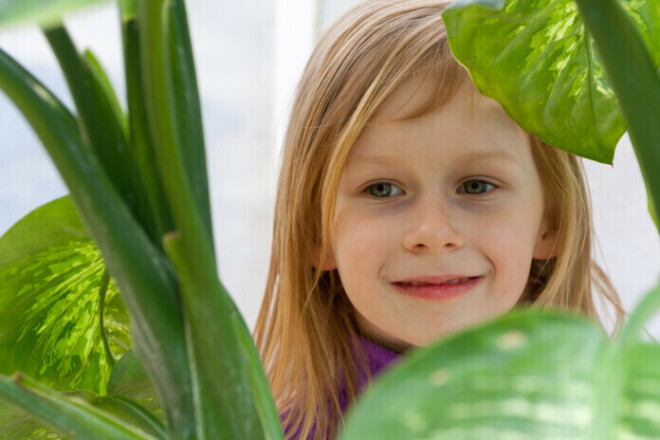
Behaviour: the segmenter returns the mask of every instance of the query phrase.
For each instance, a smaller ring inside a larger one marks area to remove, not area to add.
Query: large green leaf
[[[497,100],[512,118],[522,127],[552,145],[575,154],[602,162],[611,163],[616,145],[626,128],[625,123],[599,55],[581,20],[573,0],[458,0],[443,13],[453,55],[469,70],[475,86],[484,94]],[[641,0],[619,0],[635,25],[647,47],[654,48],[653,62],[657,69],[660,63],[660,2]]]
[[[109,0],[0,0],[0,26],[4,26],[24,22],[37,22],[47,26],[57,23],[65,13],[82,7],[104,2]]]
[[[105,267],[99,251],[87,235],[69,197],[63,197],[34,210],[13,226],[0,240],[0,360],[0,373],[6,374],[21,371],[59,390],[85,389],[104,394],[115,357],[119,358],[130,346],[127,312],[120,298],[114,280],[106,288],[104,305],[99,301]],[[104,347],[104,330],[111,354]],[[103,328],[99,319],[103,307]]]
[[[612,343],[596,324],[581,317],[552,311],[515,311],[500,318],[416,352],[378,380],[350,413],[341,440],[370,438],[388,439],[455,439],[524,440],[567,439],[579,440],[658,439],[660,435],[657,409],[660,405],[660,345],[639,342],[639,327],[660,304],[660,285],[642,303],[626,325],[618,340]]]

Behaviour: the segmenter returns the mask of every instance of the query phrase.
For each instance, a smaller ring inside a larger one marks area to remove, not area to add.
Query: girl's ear
[[[311,258],[312,264],[316,269],[323,271],[330,271],[335,269],[336,265],[333,252],[329,248],[324,258],[321,258],[321,245],[314,244],[311,254]]]
[[[545,260],[554,257],[558,254],[558,229],[549,227],[549,223],[547,219],[545,219],[542,224],[532,257],[539,260]]]

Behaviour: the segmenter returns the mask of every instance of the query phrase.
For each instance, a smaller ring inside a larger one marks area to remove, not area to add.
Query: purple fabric
[[[381,373],[389,366],[397,361],[402,355],[392,351],[376,343],[358,335],[356,347],[366,353],[369,367],[372,379],[376,377]],[[348,401],[345,390],[339,390],[339,401],[342,412],[346,412]],[[357,391],[358,395],[362,392],[367,383],[366,375],[363,373],[357,377]],[[300,437],[300,432],[297,431],[288,437],[287,440],[302,440]],[[285,415],[285,413],[281,417],[282,421]],[[307,438],[311,439],[311,436]]]
[[[358,335],[358,347],[366,353],[369,367],[372,378],[374,378],[384,370],[388,366],[401,357],[401,355],[386,348],[370,340]],[[363,389],[367,384],[367,377],[363,373],[358,375],[357,380],[357,393],[360,394]],[[344,392],[340,392],[340,404],[342,412],[346,412],[348,403],[347,398]]]

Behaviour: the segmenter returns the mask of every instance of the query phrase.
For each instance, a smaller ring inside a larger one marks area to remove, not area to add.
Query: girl
[[[608,279],[592,260],[590,207],[581,164],[575,157],[548,145],[521,130],[494,101],[477,92],[465,70],[452,58],[441,16],[446,2],[427,0],[380,0],[361,3],[341,17],[321,38],[310,59],[299,84],[285,143],[276,207],[270,273],[255,335],[288,438],[329,438],[335,434],[350,403],[375,374],[407,351],[507,312],[518,304],[574,310],[598,320],[594,300],[607,299],[617,312],[617,326],[622,314],[619,300]]]

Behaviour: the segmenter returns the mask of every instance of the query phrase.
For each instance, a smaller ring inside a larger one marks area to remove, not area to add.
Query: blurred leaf
[[[137,426],[159,438],[163,438],[163,420],[162,407],[158,399],[157,394],[142,365],[129,349],[123,356],[112,371],[107,387],[108,393],[105,398],[89,392],[74,391],[66,395],[83,398],[92,405],[110,412],[126,422]],[[0,440],[46,439],[55,440],[64,438],[36,420],[27,413],[12,405],[0,405]],[[132,410],[137,403],[137,418]]]
[[[37,22],[45,26],[50,26],[60,21],[63,14],[87,6],[108,1],[106,0],[0,0],[0,26],[5,26],[19,23],[32,22]]]
[[[47,426],[60,434],[43,437],[43,432],[39,427],[35,427],[35,435],[39,438],[59,438],[64,435],[68,438],[74,440],[137,440],[160,439],[165,437],[151,435],[147,432],[119,418],[114,414],[90,403],[98,398],[92,393],[87,391],[59,393],[23,375],[16,375],[12,378],[0,375],[0,399],[13,405],[21,410],[39,423]],[[23,425],[21,431],[27,437],[17,437],[16,430],[11,438],[30,438],[29,425]],[[109,399],[105,399],[102,406],[108,406]],[[135,408],[140,408],[135,404]]]
[[[87,389],[104,395],[113,360],[108,358],[103,345],[102,330],[99,319],[99,291],[105,267],[99,251],[86,234],[68,195],[36,209],[15,224],[0,240],[0,360],[0,373],[11,374],[16,371],[22,371],[59,390]],[[111,351],[115,357],[121,356],[130,346],[127,312],[119,296],[116,285],[111,281],[105,296],[104,324]]]
[[[157,418],[154,414],[136,402],[127,398],[116,396],[99,396],[90,401],[93,406],[105,411],[132,426],[160,440],[166,440],[168,436],[162,421]]]
[[[128,132],[128,124],[127,117],[119,102],[109,78],[105,70],[98,59],[92,51],[88,49],[82,53],[82,62],[92,77],[99,99],[103,99],[107,100],[107,105],[112,113],[112,119],[119,122],[117,123],[121,127],[121,131],[125,136]]]
[[[493,321],[416,351],[391,370],[385,373],[359,401],[349,415],[340,440],[375,438],[380,440],[401,439],[443,439],[535,440],[564,439],[585,440],[660,439],[660,424],[657,417],[660,404],[660,345],[640,342],[640,328],[660,305],[660,285],[643,300],[624,327],[618,340],[612,343],[596,324],[582,317],[551,311],[517,310]]]
[[[137,402],[144,407],[162,419],[162,405],[158,397],[156,390],[151,381],[144,367],[134,354],[132,350],[128,350],[119,361],[113,370],[107,385],[107,389],[108,395],[125,397]]]
[[[52,430],[37,422],[27,414],[11,405],[7,404],[3,401],[0,401],[0,440],[23,440],[27,439],[36,440],[58,440],[64,438],[54,433],[53,434]]]
[[[457,60],[467,68],[475,85],[480,92],[498,101],[510,116],[523,128],[552,145],[575,154],[602,162],[611,163],[616,145],[626,127],[613,90],[593,41],[587,34],[575,3],[571,0],[458,0],[443,12],[452,51]],[[635,24],[647,47],[660,48],[660,1],[621,0],[621,4]],[[660,66],[660,51],[654,50],[653,62],[656,67]]]

